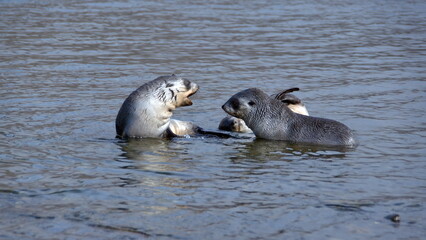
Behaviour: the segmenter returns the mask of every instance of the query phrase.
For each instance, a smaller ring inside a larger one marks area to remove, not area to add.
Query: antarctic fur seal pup
[[[350,146],[356,146],[356,142],[353,131],[343,124],[333,120],[302,115],[292,112],[287,105],[276,99],[272,98],[260,89],[254,88],[250,88],[233,95],[222,107],[223,110],[232,116],[243,119],[247,125],[257,137],[266,139],[277,140],[283,140],[300,143],[309,143],[323,145]]]
[[[116,133],[118,138],[161,138],[188,135],[192,135],[197,132],[199,127],[192,123],[171,119],[173,110],[179,107],[192,105],[192,101],[189,97],[197,92],[199,88],[198,84],[193,83],[186,79],[181,78],[173,74],[169,76],[162,76],[144,84],[130,94],[123,103],[116,118]]]
[[[299,88],[291,88],[272,95],[269,97],[279,100],[285,104],[294,112],[308,116],[309,114],[305,106],[299,98],[289,92],[299,91]],[[252,130],[245,124],[244,120],[234,117],[230,116],[226,116],[226,117],[222,119],[220,123],[218,128],[221,130],[234,132],[247,133],[252,133]]]

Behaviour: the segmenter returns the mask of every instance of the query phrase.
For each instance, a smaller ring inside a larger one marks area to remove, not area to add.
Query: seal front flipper
[[[280,101],[288,106],[293,112],[304,115],[309,116],[309,114],[304,104],[299,98],[292,94],[288,94],[291,92],[298,91],[301,89],[297,88],[291,88],[283,91],[277,94],[270,96]]]
[[[200,127],[195,124],[191,122],[178,120],[174,119],[170,119],[170,123],[168,129],[169,130],[177,136],[191,135],[195,135]]]
[[[167,137],[179,137],[191,135],[190,136],[200,135],[207,136],[211,136],[223,138],[229,138],[234,137],[230,134],[214,131],[205,130],[197,125],[191,122],[177,120],[175,119],[171,119],[170,122],[169,126],[167,130]]]
[[[291,88],[293,89],[289,89],[282,91],[282,92],[275,95],[275,99],[279,100],[282,102],[288,104],[286,105],[293,104],[300,104],[301,102],[301,100],[299,98],[292,94],[288,94],[289,92],[298,91],[299,91],[299,88]]]
[[[163,138],[165,138],[170,139],[175,137],[179,137],[179,135],[177,135],[169,128],[167,128],[165,132],[163,134]]]
[[[199,128],[197,132],[197,133],[201,135],[212,136],[222,138],[235,138],[237,137],[229,133],[225,133],[214,131],[205,130],[201,128]]]
[[[284,90],[277,94],[276,94],[275,98],[279,100],[281,100],[279,99],[289,93],[296,91],[299,91],[300,89],[296,87],[294,88],[292,88]]]

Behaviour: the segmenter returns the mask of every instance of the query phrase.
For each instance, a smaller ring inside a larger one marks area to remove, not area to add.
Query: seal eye
[[[247,103],[251,106],[255,105],[255,102],[251,101],[250,101]]]
[[[174,86],[175,85],[171,83],[167,83],[166,88],[169,88]]]

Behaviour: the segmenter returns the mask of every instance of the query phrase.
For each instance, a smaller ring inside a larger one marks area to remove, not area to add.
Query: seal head
[[[247,126],[243,120],[239,118],[228,116],[226,116],[226,117],[222,119],[220,123],[218,128],[221,130],[228,131],[244,133],[252,133],[252,130],[248,127]]]

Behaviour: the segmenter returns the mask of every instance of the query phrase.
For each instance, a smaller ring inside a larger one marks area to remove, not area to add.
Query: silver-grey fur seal
[[[189,97],[197,92],[199,88],[198,84],[193,83],[186,79],[181,78],[173,74],[169,76],[162,76],[144,84],[130,94],[124,102],[121,107],[116,118],[116,129],[117,137],[122,138],[158,138],[189,135],[193,135],[198,131],[199,127],[192,123],[171,119],[172,113],[177,107],[188,106],[193,104]]]
[[[256,88],[251,88],[240,92],[231,97],[222,107],[224,111],[233,116],[244,120],[248,127],[252,129],[256,137],[274,140],[284,140],[292,142],[310,143],[314,144],[327,145],[350,146],[352,147],[357,145],[353,131],[343,124],[333,120],[302,115],[292,112],[287,105],[276,99],[272,98],[261,90]]]
[[[299,91],[299,88],[291,88],[269,96],[276,99],[286,104],[292,111],[300,114],[310,116],[303,102],[299,98],[289,92]],[[230,116],[226,116],[226,117],[222,119],[220,123],[218,128],[221,130],[228,131],[244,133],[252,133],[252,130],[245,124],[244,120],[234,117]]]

